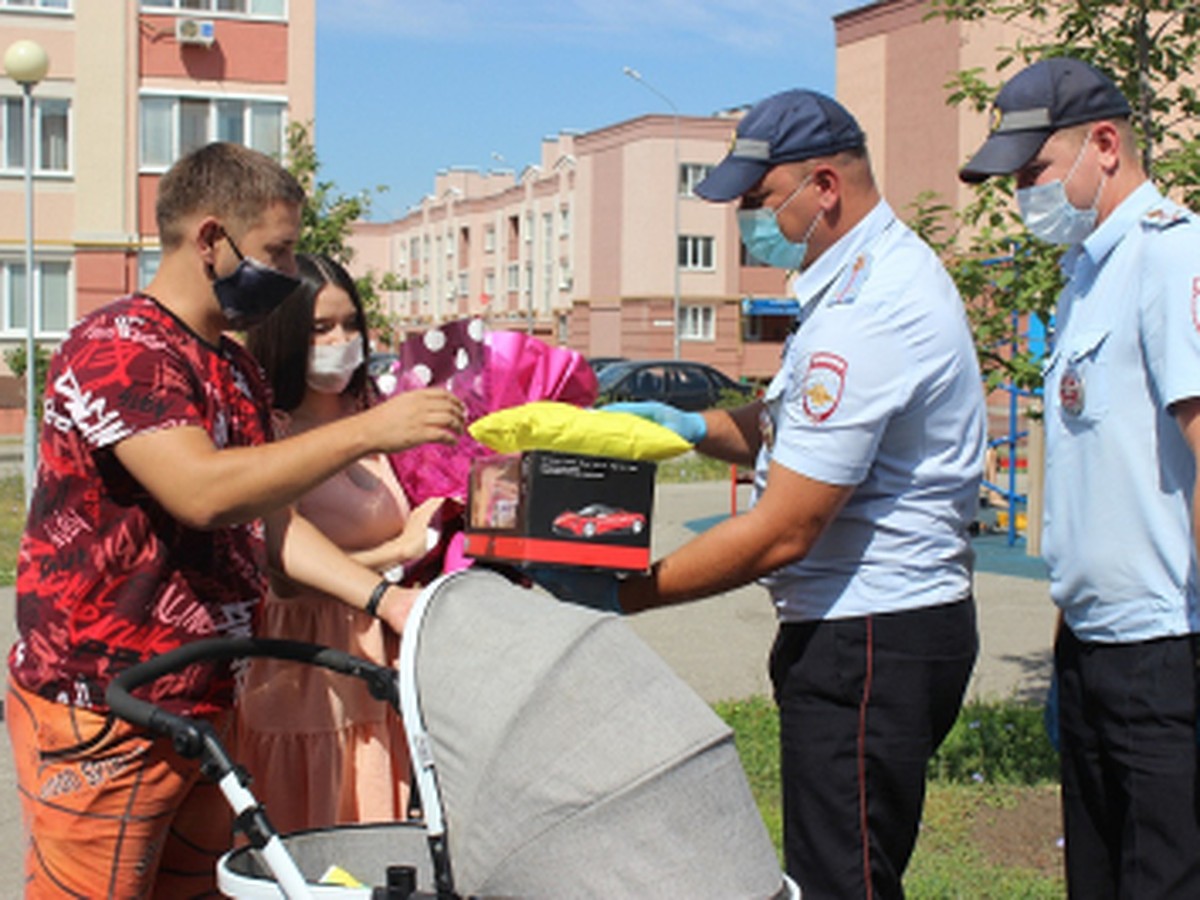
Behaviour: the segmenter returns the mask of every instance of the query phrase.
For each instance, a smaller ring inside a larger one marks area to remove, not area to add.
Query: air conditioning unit
[[[177,42],[182,45],[201,45],[209,48],[215,41],[215,26],[213,21],[209,20],[187,17],[180,17],[175,20],[175,34]]]

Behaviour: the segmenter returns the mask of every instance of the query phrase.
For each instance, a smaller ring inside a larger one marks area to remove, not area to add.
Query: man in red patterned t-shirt
[[[159,272],[144,291],[118,300],[79,321],[52,360],[48,377],[37,481],[21,546],[17,579],[18,639],[11,652],[7,712],[27,833],[26,896],[191,896],[215,886],[215,857],[229,845],[229,812],[214,787],[198,780],[196,768],[134,727],[113,721],[103,701],[108,682],[123,668],[199,638],[251,634],[268,562],[288,575],[377,614],[399,631],[413,599],[413,591],[383,586],[377,574],[353,562],[287,505],[363,454],[401,450],[428,441],[454,442],[462,428],[462,404],[445,391],[414,391],[339,423],[279,442],[270,442],[269,397],[256,363],[224,331],[253,324],[291,293],[304,196],[298,182],[271,158],[232,144],[211,144],[182,159],[161,179],[156,210],[163,256]],[[175,712],[209,718],[221,733],[228,727],[234,677],[228,664],[201,665],[155,683],[155,702]]]

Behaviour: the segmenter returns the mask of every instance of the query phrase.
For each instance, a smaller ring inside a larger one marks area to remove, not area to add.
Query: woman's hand
[[[398,634],[402,633],[407,619],[419,593],[419,588],[404,588],[396,586],[392,586],[384,593],[376,613],[380,620]]]
[[[435,545],[439,535],[429,535],[430,522],[441,508],[445,498],[435,497],[426,500],[411,512],[400,534],[374,547],[349,553],[356,562],[382,573],[400,564],[405,564],[420,559]]]

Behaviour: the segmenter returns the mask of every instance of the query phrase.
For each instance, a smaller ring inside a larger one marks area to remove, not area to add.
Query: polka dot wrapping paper
[[[593,404],[598,393],[594,374],[582,355],[566,348],[550,346],[526,333],[490,330],[480,318],[450,321],[418,334],[410,334],[400,346],[394,368],[396,392],[432,386],[447,388],[466,404],[468,425],[488,413],[536,400],[555,400],[583,407]],[[466,434],[453,446],[434,444],[420,446],[390,457],[394,469],[413,506],[435,496],[466,497],[472,460],[494,453]]]

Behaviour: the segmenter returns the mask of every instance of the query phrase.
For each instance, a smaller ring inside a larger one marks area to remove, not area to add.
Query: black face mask
[[[300,280],[243,255],[229,235],[224,236],[240,261],[236,269],[229,275],[217,278],[213,282],[213,288],[221,308],[231,329],[242,330],[260,322],[296,290],[300,287]]]

